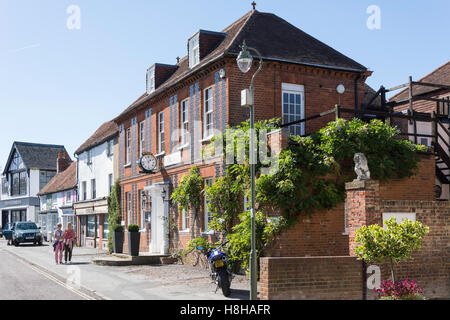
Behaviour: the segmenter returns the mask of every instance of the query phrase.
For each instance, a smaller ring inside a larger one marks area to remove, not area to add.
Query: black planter
[[[113,235],[113,249],[114,253],[123,253],[124,234],[124,232],[115,232],[114,230]]]
[[[134,256],[139,256],[140,237],[140,233],[138,232],[128,232],[128,249],[129,255]]]

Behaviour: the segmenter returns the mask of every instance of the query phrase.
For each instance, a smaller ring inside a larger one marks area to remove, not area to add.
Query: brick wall
[[[353,257],[347,256],[342,257],[326,257],[262,258],[260,260],[260,299],[265,300],[282,300],[319,299],[323,300],[330,299],[362,299],[362,264]]]
[[[349,236],[345,231],[345,207],[343,202],[330,210],[318,210],[309,217],[303,215],[299,217],[298,222],[288,230],[277,237],[274,242],[266,252],[265,256],[278,257],[319,256],[337,256],[349,254]],[[435,201],[434,188],[435,184],[434,171],[435,162],[433,154],[420,154],[421,161],[418,169],[415,175],[409,178],[401,179],[393,179],[386,182],[381,182],[377,187],[378,196],[383,200],[393,200],[397,199],[408,200],[414,200]],[[352,204],[358,208],[362,205],[366,205],[366,200],[362,201],[358,201],[354,200],[347,205],[351,208]],[[350,192],[352,198],[360,197],[360,191],[357,189]]]
[[[424,239],[422,248],[413,254],[413,259],[401,263],[395,268],[396,272],[396,278],[401,279],[407,278],[416,280],[420,286],[424,289],[424,295],[428,298],[450,298],[450,202],[446,201],[395,201],[380,201],[381,212],[392,212],[396,213],[405,212],[416,212],[416,220],[429,227],[430,231]],[[388,264],[381,264],[382,279],[390,279],[390,270]],[[381,213],[378,217],[378,222],[381,226]]]

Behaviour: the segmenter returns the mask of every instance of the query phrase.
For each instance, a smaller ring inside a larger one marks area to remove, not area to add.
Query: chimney
[[[67,152],[59,152],[58,154],[57,163],[56,168],[57,166],[57,174],[61,173],[62,172],[68,168],[71,162],[71,160],[68,155]]]

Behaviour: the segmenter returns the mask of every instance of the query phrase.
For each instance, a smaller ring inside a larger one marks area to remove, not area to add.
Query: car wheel
[[[14,245],[14,246],[18,247],[19,246],[19,242],[16,240],[15,239],[13,243]]]

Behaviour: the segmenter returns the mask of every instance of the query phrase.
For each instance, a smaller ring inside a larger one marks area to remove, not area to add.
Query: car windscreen
[[[37,229],[37,225],[34,223],[19,223],[21,224],[17,224],[16,227],[17,230],[22,230]]]

